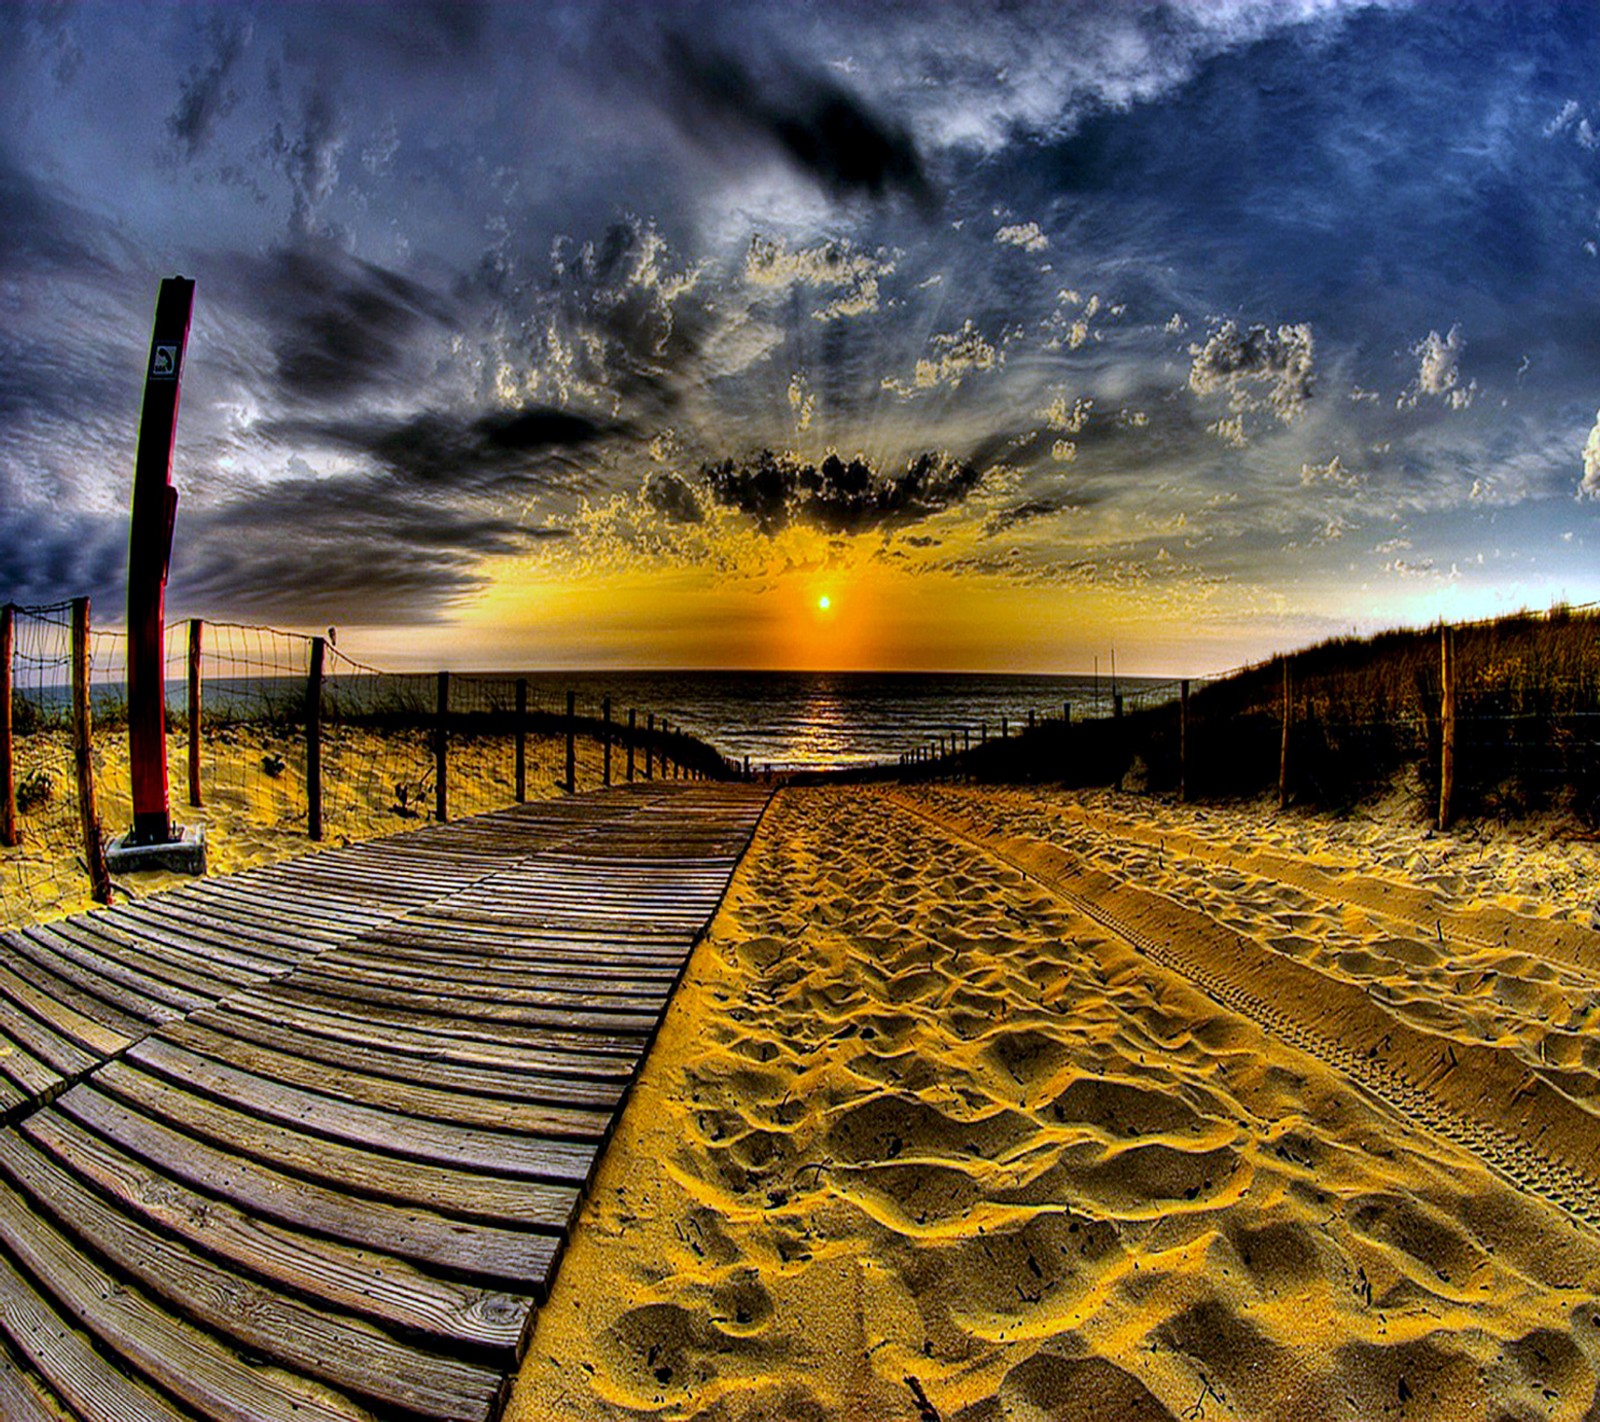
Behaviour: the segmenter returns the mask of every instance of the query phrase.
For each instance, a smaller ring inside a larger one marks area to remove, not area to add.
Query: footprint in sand
[[[971,1120],[960,1120],[917,1098],[884,1093],[842,1110],[830,1124],[825,1135],[825,1147],[837,1159],[856,1164],[910,1157],[966,1157],[995,1162],[1036,1139],[1037,1126],[1028,1116],[1005,1108]]]
[[[1051,1352],[1038,1352],[1005,1373],[998,1397],[962,1410],[950,1422],[1111,1422],[1178,1422],[1174,1415],[1133,1375],[1103,1357],[1064,1357]]]

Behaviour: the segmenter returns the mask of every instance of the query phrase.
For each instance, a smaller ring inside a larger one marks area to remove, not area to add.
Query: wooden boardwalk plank
[[[762,791],[664,782],[504,811],[316,854],[0,938],[0,1156],[0,1414],[24,1422],[101,1418],[125,1422],[321,1422],[374,1416],[488,1422],[536,1304],[545,1297],[575,1212],[669,997],[766,804]]]
[[[129,1215],[235,1267],[257,1275],[293,1295],[326,1300],[337,1308],[369,1317],[401,1336],[425,1336],[473,1355],[504,1356],[516,1347],[529,1300],[470,1284],[424,1270],[371,1244],[372,1230],[358,1227],[362,1247],[282,1225],[213,1191],[226,1187],[226,1176],[204,1192],[160,1172],[77,1123],[63,1111],[42,1111],[21,1126],[21,1134]]]
[[[314,1378],[380,1403],[423,1409],[436,1417],[467,1420],[483,1417],[493,1399],[501,1376],[495,1369],[405,1345],[371,1323],[317,1309],[270,1289],[187,1248],[184,1244],[109,1204],[23,1140],[0,1131],[0,1177],[37,1217],[41,1234],[49,1218],[55,1236],[102,1260],[233,1352],[274,1356]],[[9,1241],[4,1194],[0,1191],[0,1235]]]
[[[94,1089],[79,1086],[25,1124],[30,1130],[57,1113],[115,1143],[116,1148],[147,1163],[164,1178],[174,1179],[197,1191],[223,1194],[243,1211],[305,1233],[371,1249],[449,1274],[493,1281],[495,1285],[540,1278],[559,1252],[559,1236],[577,1203],[577,1191],[544,1192],[544,1220],[531,1213],[506,1227],[447,1216],[430,1201],[395,1203],[359,1196],[280,1169],[277,1160],[261,1160],[183,1132]]]

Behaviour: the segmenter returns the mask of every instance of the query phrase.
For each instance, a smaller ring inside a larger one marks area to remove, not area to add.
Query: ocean
[[[1068,703],[1074,720],[1111,715],[1113,689],[1108,677],[908,673],[720,672],[553,673],[530,676],[530,698],[550,706],[571,687],[588,715],[605,695],[611,698],[614,717],[625,718],[628,706],[651,712],[704,739],[736,762],[748,756],[753,769],[828,769],[897,761],[899,753],[924,745],[937,736],[970,732],[974,744],[985,724],[991,737],[998,734],[1003,717],[1013,734],[1029,717],[1059,719]],[[1116,686],[1128,707],[1177,694],[1177,683],[1161,679],[1120,677]]]
[[[1069,705],[1074,721],[1111,715],[1114,688],[1130,710],[1176,697],[1178,682],[1158,678],[1108,677],[966,674],[826,672],[651,671],[635,672],[452,673],[452,710],[509,709],[515,679],[522,675],[529,683],[529,710],[547,713],[564,709],[567,689],[574,691],[579,716],[598,716],[602,698],[610,696],[614,722],[625,724],[629,707],[636,709],[641,730],[648,713],[706,741],[735,763],[748,756],[753,770],[842,769],[896,761],[900,753],[926,745],[940,735],[998,736],[1003,719],[1013,733],[1033,715],[1058,720]],[[434,675],[386,674],[374,676],[328,676],[324,686],[326,714],[400,708],[424,720],[437,702]],[[203,687],[206,712],[221,718],[297,713],[305,695],[302,677],[207,676]],[[65,685],[18,689],[50,715],[65,716],[70,701]],[[96,681],[92,696],[96,716],[116,712],[126,698],[121,680]],[[169,671],[166,684],[168,706],[181,715],[187,702],[183,677]]]

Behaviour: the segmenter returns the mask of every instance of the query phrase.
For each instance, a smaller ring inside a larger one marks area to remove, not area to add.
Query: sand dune
[[[682,987],[604,1164],[558,1282],[535,1328],[511,1413],[514,1418],[895,1419],[1344,1418],[1519,1419],[1596,1417],[1600,1336],[1600,1167],[1593,1029],[1599,971],[1591,963],[1580,888],[1552,908],[1535,885],[1568,869],[1488,840],[1470,847],[1393,837],[1385,859],[1333,821],[1265,822],[1108,796],[932,789],[920,791],[794,790],[779,795]]]
[[[301,737],[257,723],[218,727],[208,734],[204,750],[201,810],[187,805],[187,737],[168,738],[173,822],[206,825],[210,872],[232,873],[316,849],[306,834],[305,751]],[[15,848],[0,847],[0,928],[41,921],[93,907],[72,786],[70,736],[60,730],[17,738],[18,779],[36,766],[49,769],[55,787],[50,799],[18,816],[24,842]],[[323,752],[325,845],[334,846],[406,830],[431,817],[433,809],[431,740],[428,731],[379,733],[349,727],[327,727]],[[451,816],[455,817],[503,807],[514,802],[513,761],[509,737],[463,737],[451,746]],[[96,739],[96,785],[103,837],[121,834],[132,821],[126,734],[106,731]],[[527,743],[527,790],[530,800],[556,795],[565,764],[565,738],[530,736]],[[595,788],[601,781],[602,750],[599,743],[581,738],[575,743],[579,790]],[[158,871],[129,876],[116,885],[121,896],[133,897],[182,884],[185,876]]]

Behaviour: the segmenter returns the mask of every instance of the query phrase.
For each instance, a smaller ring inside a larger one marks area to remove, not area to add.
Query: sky
[[[788,0],[781,3],[37,4],[0,3],[0,599],[29,605],[89,593],[101,624],[120,620],[134,448],[157,285],[179,272],[198,281],[173,468],[180,497],[167,614],[338,631],[341,648],[384,666],[857,668],[1077,672],[1113,649],[1128,674],[1204,674],[1339,634],[1600,597],[1600,13],[1586,5],[1217,0],[1213,3]]]

